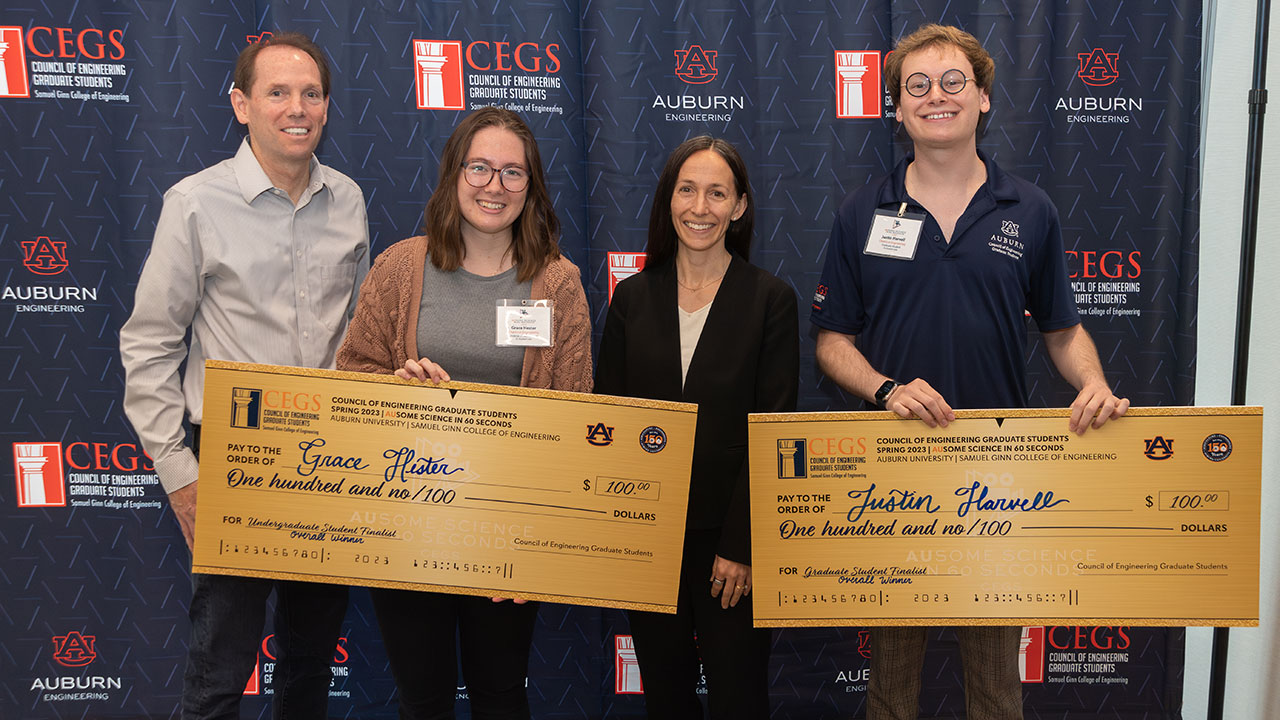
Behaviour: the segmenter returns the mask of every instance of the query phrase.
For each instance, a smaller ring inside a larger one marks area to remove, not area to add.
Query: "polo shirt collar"
[[[987,173],[987,179],[984,186],[990,193],[995,202],[1018,201],[1020,197],[1015,184],[1010,176],[982,151],[978,150],[979,159],[984,163]],[[905,188],[905,178],[906,168],[914,158],[914,153],[907,155],[881,185],[878,206],[884,206],[908,202],[908,194]]]
[[[242,197],[246,203],[252,203],[259,195],[274,188],[274,185],[262,168],[252,150],[247,135],[232,160],[232,166]],[[310,182],[301,199],[300,203],[326,186],[324,168],[313,153],[310,159]]]

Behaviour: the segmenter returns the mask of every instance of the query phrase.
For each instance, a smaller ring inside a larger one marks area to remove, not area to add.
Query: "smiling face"
[[[512,227],[524,208],[528,187],[516,193],[508,190],[501,183],[498,172],[494,172],[488,184],[479,188],[471,186],[461,171],[457,178],[457,194],[462,217],[461,230],[464,242],[486,236],[511,241]],[[524,144],[516,134],[504,128],[491,126],[483,128],[473,135],[464,163],[482,163],[498,171],[509,167],[528,168]]]
[[[302,49],[282,45],[264,47],[255,59],[252,87],[247,89],[235,88],[230,94],[237,119],[248,127],[251,147],[259,162],[274,180],[273,171],[305,167],[318,144],[327,118],[328,98],[324,95],[319,69],[313,59]]]
[[[671,215],[680,244],[680,251],[707,251],[718,247],[723,250],[725,238],[730,222],[739,218],[746,209],[746,195],[737,191],[732,171],[727,162],[715,151],[708,149],[691,154],[679,170],[671,201]]]
[[[904,84],[914,73],[923,73],[931,79],[931,87],[923,97],[914,97],[902,90],[895,116],[903,125],[915,145],[927,147],[950,147],[960,144],[975,144],[977,125],[982,113],[990,109],[989,95],[970,80],[958,94],[949,94],[942,89],[940,79],[948,70],[958,69],[968,78],[974,78],[972,64],[956,46],[946,45],[926,48],[913,52],[903,60],[901,74]]]

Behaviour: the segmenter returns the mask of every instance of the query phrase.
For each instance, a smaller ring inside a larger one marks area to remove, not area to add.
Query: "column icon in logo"
[[[0,98],[30,98],[30,91],[26,69],[25,48],[22,28],[14,26],[0,26]]]
[[[241,388],[233,388],[231,427],[254,429],[260,428],[261,422],[261,403],[262,391],[257,389]]]
[[[1022,683],[1043,683],[1045,679],[1045,629],[1042,625],[1037,627],[1023,627],[1022,632],[1018,664]]]
[[[609,280],[608,296],[610,303],[617,284],[624,279],[639,272],[644,267],[646,254],[642,252],[608,252],[607,257]]]
[[[461,41],[435,41],[413,40],[417,93],[417,108],[424,109],[461,110],[465,109],[463,94]]]
[[[881,97],[881,68],[879,51],[866,51],[860,52],[839,51],[835,53],[836,69],[837,118],[881,118],[879,97]]]
[[[779,439],[777,443],[778,463],[778,475],[779,479],[803,478],[807,477],[807,462],[806,441],[802,439]]]
[[[631,635],[615,635],[615,694],[643,694],[643,686],[633,639]]]
[[[55,443],[13,443],[18,507],[64,507],[66,503],[66,492],[62,459],[62,445]]]

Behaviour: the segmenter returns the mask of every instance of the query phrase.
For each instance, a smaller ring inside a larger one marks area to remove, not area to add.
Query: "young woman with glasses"
[[[442,153],[439,182],[425,209],[424,235],[403,240],[380,254],[361,289],[356,311],[337,360],[338,369],[388,374],[435,383],[453,380],[588,392],[592,386],[589,312],[578,269],[559,254],[559,222],[552,207],[536,142],[527,125],[512,111],[487,106],[466,117],[451,134]],[[401,719],[453,718],[459,651],[473,718],[529,719],[525,682],[537,603],[499,602],[488,598],[374,588],[371,592],[391,668],[397,684]],[[496,346],[496,300],[545,299],[553,302],[549,344],[540,347]]]

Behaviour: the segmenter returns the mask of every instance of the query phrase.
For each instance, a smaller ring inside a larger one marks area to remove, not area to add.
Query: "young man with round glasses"
[[[930,427],[945,427],[955,419],[953,408],[1017,408],[1027,406],[1025,309],[1033,317],[1056,369],[1079,391],[1071,406],[1070,431],[1081,433],[1126,413],[1130,402],[1114,395],[1107,384],[1095,346],[1081,326],[1069,283],[1057,212],[1043,190],[1005,172],[975,148],[980,116],[989,110],[995,63],[974,36],[955,27],[925,25],[901,40],[885,64],[884,80],[896,106],[895,116],[913,143],[913,152],[890,173],[853,192],[840,206],[810,320],[818,329],[816,357],[824,373],[844,389],[864,399],[868,406],[891,410],[904,418],[916,417]],[[958,627],[956,631],[964,667],[967,717],[971,720],[1007,720],[1023,718],[1018,662],[1020,627]],[[867,719],[907,720],[918,717],[920,677],[926,643],[925,628],[874,628]]]

